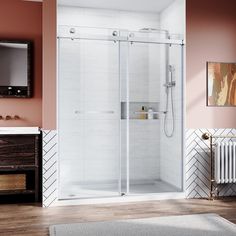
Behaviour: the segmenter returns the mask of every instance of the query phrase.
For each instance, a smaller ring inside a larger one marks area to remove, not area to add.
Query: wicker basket
[[[26,175],[24,174],[4,174],[0,175],[0,190],[25,190],[26,188]]]

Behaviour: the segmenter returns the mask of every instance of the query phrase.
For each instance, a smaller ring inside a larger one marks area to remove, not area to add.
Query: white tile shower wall
[[[126,101],[126,76],[127,62],[129,65],[129,97],[131,102],[155,102],[159,103],[160,97],[160,63],[161,65],[159,53],[161,50],[161,46],[157,44],[153,45],[141,43],[133,43],[128,49],[127,45],[121,44],[121,88],[122,86],[121,99],[122,101]],[[129,51],[129,64],[126,59],[127,55],[127,49]]]
[[[129,68],[130,76],[129,80],[130,94],[130,102],[159,102],[160,98],[160,55],[160,45],[154,45],[142,43],[135,43],[130,46],[129,55]]]
[[[143,181],[147,182],[152,183],[160,178],[160,162],[159,149],[160,145],[159,136],[160,131],[159,120],[131,120],[130,123],[130,158],[130,182],[143,182]],[[122,176],[126,177],[126,165],[124,165],[126,161],[126,148],[122,148]],[[124,136],[126,129],[126,120],[122,120],[121,126],[122,130],[122,146],[123,147],[127,146],[125,145],[126,140]]]
[[[139,183],[147,182],[151,183],[160,178],[160,125],[159,120],[145,120],[131,119],[129,128],[130,156],[129,158],[130,162],[130,182],[134,183],[141,182]],[[158,108],[160,97],[159,93],[160,81],[160,60],[159,56],[160,46],[158,45],[139,44],[133,43],[129,48],[129,98],[131,103],[137,103],[136,107],[136,111],[140,111],[142,106],[150,102],[155,102]],[[121,83],[122,87],[121,96],[122,101],[126,101],[126,68],[127,62],[126,60],[127,46],[122,44],[121,49]],[[122,138],[122,163],[125,163],[126,155],[125,156],[126,147],[125,142],[126,142],[125,138]],[[122,134],[125,135],[126,131],[126,123],[124,119],[122,122]],[[122,165],[122,176],[126,177],[126,165]],[[131,108],[129,112],[135,112]]]
[[[186,19],[185,2],[187,1],[183,0],[175,0],[171,5],[161,12],[160,17],[160,24],[162,29],[165,29],[169,31],[169,33],[174,34],[178,34],[185,35],[185,27]]]
[[[148,181],[152,183],[156,180],[160,178],[160,125],[159,120],[130,120],[130,179],[131,183],[138,180],[143,181]],[[129,93],[130,102],[154,102],[159,104],[160,96],[159,90],[160,86],[160,45],[154,45],[135,43],[130,46],[129,55],[129,66],[130,78],[129,82],[130,94]],[[138,110],[142,110],[140,106]]]
[[[122,11],[108,10],[94,9],[74,7],[62,6],[58,6],[58,25],[80,26],[93,27],[110,28],[114,28],[134,30],[138,30],[142,28],[159,28],[159,14],[141,13]]]

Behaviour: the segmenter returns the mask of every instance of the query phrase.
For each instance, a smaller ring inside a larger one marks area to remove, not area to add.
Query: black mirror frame
[[[29,40],[1,40],[0,38],[0,43],[8,43],[23,44],[27,44],[27,86],[25,87],[23,87],[23,93],[21,94],[17,94],[17,92],[15,93],[20,87],[16,86],[0,86],[0,98],[32,98],[33,96],[33,88],[34,82],[33,84],[34,76],[34,62],[33,64],[34,58],[34,51],[33,42]],[[9,89],[10,87],[12,92],[9,91]]]

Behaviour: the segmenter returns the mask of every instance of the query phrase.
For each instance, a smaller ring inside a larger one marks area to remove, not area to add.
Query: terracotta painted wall
[[[27,99],[16,99],[10,98],[6,99],[0,98],[0,115],[6,116],[7,115],[18,115],[24,119],[17,121],[0,121],[0,126],[42,126],[42,3],[34,2],[25,2],[17,0],[0,0],[0,39],[23,39],[32,40],[34,43],[35,52],[34,65],[34,94],[33,98]]]
[[[232,62],[236,62],[236,13],[235,15],[236,4],[236,0],[196,0],[187,0],[187,26],[186,37],[187,41],[186,50],[187,55],[186,60],[186,105],[187,112],[186,116],[187,122],[187,128],[236,128],[236,107],[206,107],[206,61]]]
[[[43,3],[43,128],[47,130],[51,130],[56,129],[56,109],[57,105],[56,96],[57,87],[56,78],[56,72],[57,70],[56,65],[57,61],[56,46],[56,28],[57,30],[56,15],[57,7],[56,0],[44,0]]]

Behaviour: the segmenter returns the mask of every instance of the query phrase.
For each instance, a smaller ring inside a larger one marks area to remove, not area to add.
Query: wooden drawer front
[[[8,174],[6,175],[0,175],[0,190],[25,190],[26,188],[26,175],[24,174]]]
[[[24,165],[34,165],[35,163],[35,136],[27,135],[0,135],[0,166]]]

